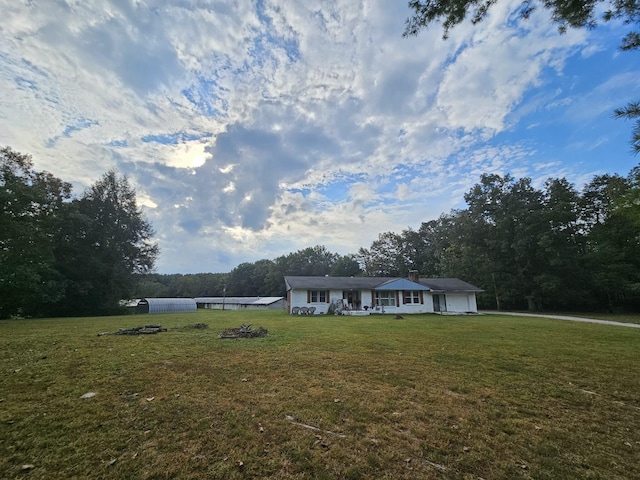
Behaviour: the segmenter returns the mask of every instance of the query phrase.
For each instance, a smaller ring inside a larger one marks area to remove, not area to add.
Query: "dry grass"
[[[640,330],[540,319],[491,316],[474,317],[406,316],[402,321],[389,316],[353,317],[290,317],[281,312],[240,312],[200,311],[194,314],[110,318],[0,321],[0,478],[246,479],[251,478],[312,479],[352,478],[399,479],[551,479],[570,478],[617,479],[640,478]],[[210,324],[207,330],[170,331],[156,335],[96,337],[96,333],[151,321],[170,327],[202,322]],[[270,335],[263,339],[220,340],[217,332],[243,323],[267,327]],[[80,399],[88,391],[97,392],[94,398]]]

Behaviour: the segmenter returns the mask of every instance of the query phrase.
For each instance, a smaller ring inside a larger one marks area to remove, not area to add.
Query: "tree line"
[[[242,263],[228,273],[185,275],[142,275],[136,292],[137,296],[285,296],[284,275],[383,276],[406,276],[410,270],[418,270],[423,277],[458,277],[484,289],[479,298],[480,308],[547,310],[640,310],[640,167],[636,167],[625,177],[615,174],[596,175],[580,192],[564,178],[548,179],[541,188],[535,188],[530,178],[517,179],[507,175],[485,174],[464,196],[467,208],[454,210],[434,220],[423,222],[417,230],[409,228],[399,233],[384,232],[367,248],[360,248],[357,253],[342,255],[330,252],[323,246],[310,247],[270,260]]]
[[[171,274],[167,275],[153,273],[139,276],[138,287],[135,291],[135,297],[195,297],[218,296],[282,296],[286,295],[284,280],[284,275],[335,276],[356,276],[363,275],[359,262],[355,254],[342,255],[328,251],[325,246],[309,247],[278,257],[273,260],[264,259],[253,262],[242,263],[228,273]]]
[[[0,152],[0,319],[14,315],[35,316],[58,316],[103,315],[117,312],[120,299],[129,297],[137,280],[135,274],[151,271],[158,254],[158,246],[152,241],[153,229],[137,206],[135,192],[126,178],[111,169],[79,197],[73,198],[71,185],[47,172],[35,171],[31,157],[4,147]]]
[[[30,157],[4,147],[0,153],[0,319],[11,315],[44,316],[102,315],[119,312],[119,300],[146,297],[249,296],[285,296],[284,275],[381,276],[405,276],[413,269],[428,277],[459,277],[485,290],[478,298],[480,308],[551,310],[640,310],[640,165],[626,175],[608,174],[596,176],[579,191],[564,178],[550,179],[537,189],[531,179],[487,174],[463,196],[467,207],[442,214],[439,218],[422,223],[418,229],[381,233],[369,247],[344,256],[330,251],[320,244],[275,258],[242,263],[228,273],[172,274],[152,273],[158,250],[152,227],[137,206],[135,192],[126,178],[111,169],[79,197],[72,197],[71,185],[46,172],[35,171]]]

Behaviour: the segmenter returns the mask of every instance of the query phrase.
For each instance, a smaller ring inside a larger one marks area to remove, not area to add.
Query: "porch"
[[[354,316],[366,316],[370,315],[371,312],[368,310],[348,310],[344,309],[346,310],[342,310],[341,314],[343,315]]]

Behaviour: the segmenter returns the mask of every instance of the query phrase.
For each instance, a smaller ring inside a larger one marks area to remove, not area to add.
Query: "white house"
[[[412,271],[408,278],[386,277],[342,277],[320,276],[285,276],[289,314],[307,313],[326,314],[331,310],[347,314],[356,314],[365,315],[371,312],[400,314],[421,313],[477,313],[476,295],[481,289],[456,278],[419,278],[417,272]]]

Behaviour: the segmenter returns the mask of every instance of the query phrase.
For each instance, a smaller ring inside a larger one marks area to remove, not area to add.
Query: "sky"
[[[382,232],[401,232],[465,205],[463,197],[485,172],[531,178],[539,188],[548,177],[565,177],[579,189],[595,175],[609,173],[627,174],[640,159],[630,153],[631,123],[612,118],[612,110],[640,97],[640,53],[619,51],[620,40],[629,29],[616,21],[591,30],[571,30],[561,35],[543,10],[523,22],[513,13],[520,1],[500,0],[480,25],[465,23],[454,28],[445,42],[437,25],[412,38],[401,37],[410,11],[403,0],[321,0],[314,2],[271,0],[0,0],[0,144],[33,156],[35,167],[72,183],[78,196],[112,167],[128,177],[137,194],[138,204],[154,228],[161,253],[156,264],[158,273],[228,272],[241,263],[270,259],[318,244],[342,256],[368,247]]]

